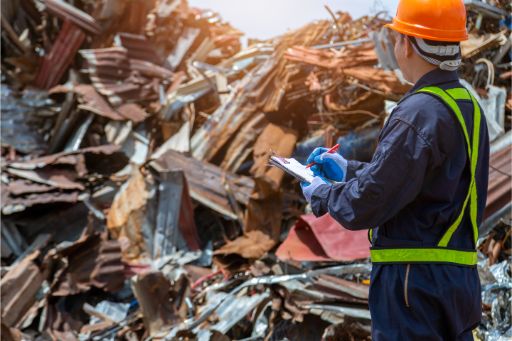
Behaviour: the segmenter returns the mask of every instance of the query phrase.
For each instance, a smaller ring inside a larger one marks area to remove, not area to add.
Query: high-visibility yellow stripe
[[[477,201],[478,198],[475,175],[476,177],[476,170],[478,159],[479,144],[480,136],[480,127],[481,115],[480,108],[474,96],[470,96],[472,101],[474,109],[473,125],[472,148],[471,169],[472,179],[473,181],[471,189],[470,214],[473,230],[473,234],[475,245],[477,241],[478,237],[477,210],[478,212]]]
[[[468,92],[465,88],[452,88],[454,89],[450,89],[446,90],[447,93],[456,100],[469,100],[472,98],[471,97]]]
[[[427,263],[451,263],[461,265],[474,266],[477,262],[477,255],[476,251],[464,251],[445,248],[401,248],[379,249],[373,248],[370,250],[372,263],[414,263],[418,262]]]
[[[437,245],[441,247],[446,247],[462,221],[468,202],[472,208],[473,192],[474,182],[473,159],[477,159],[478,149],[474,151],[470,142],[467,127],[463,116],[455,100],[445,91],[438,87],[426,87],[417,91],[420,92],[426,92],[434,95],[440,99],[450,107],[455,114],[460,124],[466,139],[468,155],[470,162],[471,178],[467,194],[462,206],[461,210],[455,221],[452,223],[443,235]],[[462,88],[449,89],[453,93],[459,97],[462,97],[462,90],[466,93],[469,99],[469,92]],[[475,137],[473,133],[473,142]]]
[[[432,94],[439,98],[450,107],[455,114],[457,119],[461,125],[465,139],[467,144],[468,152],[468,157],[471,158],[471,145],[467,128],[465,122],[464,118],[455,100],[446,93],[445,91],[438,87],[430,86],[431,87],[426,87],[418,90],[417,92],[423,92]]]
[[[461,211],[454,222],[450,226],[443,235],[437,245],[441,247],[446,247],[451,239],[454,233],[459,226],[466,210],[467,205],[471,196],[471,190],[469,190],[464,201],[462,206]],[[472,187],[472,184],[470,184],[470,187]]]

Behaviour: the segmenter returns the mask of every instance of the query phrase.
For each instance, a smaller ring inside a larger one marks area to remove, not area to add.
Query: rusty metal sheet
[[[13,180],[8,183],[6,190],[11,194],[15,196],[32,193],[41,193],[50,191],[56,189],[56,188],[48,185],[36,183],[24,180]]]
[[[359,66],[340,70],[343,74],[352,77],[365,84],[370,88],[379,90],[387,94],[391,93],[398,94],[403,94],[411,87],[408,85],[402,84],[393,72],[372,67],[366,66]]]
[[[148,113],[139,105],[135,103],[124,103],[114,109],[95,89],[92,85],[80,84],[72,87],[61,85],[56,86],[49,90],[49,94],[70,93],[68,92],[76,93],[79,101],[78,109],[89,111],[98,115],[103,116],[115,121],[130,120],[136,123],[143,121],[144,119],[148,117]]]
[[[40,254],[39,250],[29,255],[18,264],[7,272],[2,278],[0,282],[1,311],[2,321],[2,325],[13,327],[22,319],[29,309],[36,301],[36,295],[40,288],[46,276],[35,262]]]
[[[279,247],[276,252],[276,256],[282,260],[305,261],[351,261],[370,257],[369,247],[370,247],[366,230],[358,231],[351,231],[344,228],[327,213],[321,217],[317,218],[311,215],[303,215],[289,233],[287,238]]]
[[[340,278],[330,275],[325,274],[321,274],[315,281],[315,285],[318,285],[348,294],[354,297],[362,299],[367,301],[369,297],[369,286]]]
[[[265,127],[269,124],[263,113],[259,113],[246,123],[243,126],[233,141],[229,146],[224,159],[221,164],[221,168],[227,171],[236,172],[240,166],[249,156],[252,152],[252,146]]]
[[[144,60],[152,63],[158,65],[162,65],[162,59],[155,53],[155,48],[151,42],[144,35],[140,35],[124,32],[123,32],[116,35],[114,39],[114,44],[117,46],[121,46],[127,49],[128,58],[135,59]]]
[[[45,89],[48,89],[57,84],[63,76],[73,61],[78,50],[85,39],[86,36],[82,30],[73,24],[66,20],[63,25],[49,53],[44,56],[36,77],[34,83],[38,87]]]
[[[179,67],[193,45],[200,35],[200,29],[196,28],[189,27],[185,28],[178,40],[175,44],[173,51],[167,56],[166,60],[166,64],[170,69],[174,70]]]
[[[228,100],[220,106],[196,132],[193,136],[191,140],[192,155],[197,159],[202,160],[211,160],[239,130],[247,121],[256,115],[257,105],[255,98],[259,97],[261,93],[260,87],[262,82],[267,78],[272,70],[273,63],[264,63],[261,67],[251,72],[249,76],[244,77],[237,85],[230,94]]]
[[[66,259],[67,266],[58,279],[52,292],[52,296],[65,296],[72,295],[89,290],[92,286],[110,292],[114,292],[121,289],[125,280],[124,271],[124,266],[121,260],[121,246],[117,240],[106,240],[105,236],[98,234],[92,235],[85,235],[71,245],[62,249],[56,251],[51,258],[55,259]]]
[[[273,154],[283,157],[290,157],[295,148],[296,143],[298,138],[298,134],[295,130],[271,123],[266,126],[261,134],[256,141],[253,150],[254,165],[249,172],[257,179],[263,181],[270,185],[273,191],[279,191],[284,172],[276,167],[269,167],[268,161]]]
[[[294,47],[287,50],[285,54],[286,59],[297,62],[313,65],[332,70],[331,77],[341,79],[342,76],[346,75],[354,78],[371,88],[381,91],[385,93],[402,94],[408,90],[409,86],[402,84],[395,74],[392,72],[375,67],[378,61],[377,55],[374,49],[374,44],[370,42],[357,46],[347,46],[342,51],[331,50],[327,51],[304,47]]]
[[[42,204],[57,203],[76,203],[79,199],[80,192],[74,191],[68,192],[64,192],[52,191],[54,192],[37,193],[33,193],[19,197],[14,197],[9,195],[5,196],[2,193],[2,213],[7,215],[22,211],[29,207]]]
[[[163,330],[182,321],[172,301],[181,298],[172,297],[173,290],[169,281],[162,272],[156,271],[150,271],[136,276],[132,281],[132,289],[141,307],[144,324],[149,335],[154,335],[159,333]]]
[[[257,112],[275,112],[279,110],[291,77],[297,70],[288,60],[283,57],[287,49],[292,46],[301,45],[308,46],[321,39],[330,28],[330,24],[327,20],[308,25],[298,30],[284,35],[279,41],[271,57],[254,69],[237,84],[236,88],[232,91],[228,100],[217,109],[194,135],[191,142],[192,154],[196,159],[210,161],[225,147],[227,142],[232,140],[236,136],[243,125],[255,116]]]
[[[100,172],[105,171],[110,166],[112,173],[122,168],[126,162],[126,157],[124,157],[120,151],[120,147],[115,145],[102,145],[100,146],[88,147],[70,152],[63,152],[44,156],[23,161],[19,161],[11,162],[6,165],[7,169],[28,170],[35,170],[42,169],[48,166],[66,166],[64,165],[73,166],[78,176],[84,176],[87,172],[92,170]],[[105,160],[104,156],[110,156],[110,160]],[[101,159],[97,158],[101,155]]]
[[[214,252],[214,254],[219,262],[227,265],[226,261],[229,261],[229,255],[238,255],[246,259],[253,259],[251,260],[259,259],[275,245],[275,241],[270,238],[267,234],[257,230],[253,230],[248,232],[232,241],[230,241],[222,247]]]
[[[188,192],[187,182],[182,171],[178,170],[162,170],[157,173],[143,174],[135,167],[130,177],[117,193],[107,214],[107,226],[112,236],[123,242],[123,256],[128,259],[136,259],[144,256],[148,256],[154,259],[167,256],[177,250],[198,250],[200,241],[194,218],[192,202]]]
[[[250,197],[254,188],[254,180],[249,177],[236,175],[222,170],[217,166],[188,157],[174,151],[169,150],[156,160],[152,161],[151,166],[158,171],[166,169],[180,169],[184,171],[190,188],[190,194],[193,199],[214,210],[233,219],[238,219],[229,201],[227,192],[225,188],[225,183],[229,182],[234,198],[243,205],[247,205]]]
[[[83,185],[75,181],[76,179],[76,173],[69,170],[61,169],[41,169],[36,171],[28,170],[22,170],[14,168],[7,168],[6,171],[9,174],[16,177],[25,179],[29,180],[33,182],[44,184],[49,186],[66,190],[84,190],[85,188]]]
[[[134,122],[134,123],[138,123],[144,121],[149,115],[141,106],[135,103],[125,103],[120,105],[120,106],[116,108],[116,111],[126,119],[128,119]]]
[[[377,56],[374,50],[374,46],[371,42],[357,46],[347,46],[342,51],[322,50],[300,46],[295,46],[287,49],[284,55],[285,58],[291,61],[295,61],[332,69],[342,67],[349,67],[365,65],[375,65],[378,60]]]
[[[93,86],[89,85],[82,84],[74,87],[73,91],[78,94],[79,102],[81,103],[78,108],[92,112],[98,115],[106,117],[113,120],[122,120],[127,119],[121,115],[113,109],[101,95],[97,93]]]
[[[478,35],[473,33],[469,35],[469,39],[461,42],[460,44],[461,50],[461,54],[464,59],[468,59],[477,55],[482,52],[506,43],[507,39],[506,35],[501,32],[497,33],[486,33],[482,35]]]
[[[56,15],[60,18],[65,21],[69,21],[91,34],[97,34],[101,33],[101,28],[100,26],[93,17],[83,11],[64,1],[60,0],[44,0],[45,5],[46,5],[49,12]]]
[[[3,168],[3,172],[7,185],[2,184],[2,214],[10,214],[22,211],[34,205],[61,202],[78,202],[80,192],[85,190],[85,183],[97,183],[102,180],[101,177],[96,179],[85,177],[89,174],[98,174],[109,175],[119,170],[126,165],[127,159],[117,146],[107,145],[87,148],[72,152],[66,152],[45,156],[24,161],[18,161],[7,163]]]
[[[106,221],[107,227],[114,238],[123,240],[123,256],[128,259],[135,259],[141,256],[146,250],[146,244],[142,232],[142,226],[144,223],[144,212],[146,204],[148,200],[148,190],[143,176],[137,168],[134,168],[128,181],[121,187],[116,195],[108,212]]]
[[[117,46],[117,47],[83,50],[78,51],[86,60],[86,68],[93,85],[100,94],[108,97],[110,103],[116,107],[126,101],[147,100],[153,100],[158,99],[159,93],[159,84],[164,83],[170,83],[173,78],[173,73],[169,70],[165,68],[148,61],[130,58],[127,48]]]
[[[484,219],[488,218],[511,202],[512,194],[511,182],[512,180],[512,145],[509,145],[491,154],[489,162],[490,166],[489,171],[488,190],[486,206],[484,213]]]
[[[156,211],[156,224],[150,224],[154,226],[152,254],[154,258],[170,255],[176,250],[199,250],[199,238],[194,219],[192,202],[188,192],[187,182],[183,171],[177,170],[167,170],[159,173],[155,176],[157,183],[158,192],[156,196],[158,201]]]

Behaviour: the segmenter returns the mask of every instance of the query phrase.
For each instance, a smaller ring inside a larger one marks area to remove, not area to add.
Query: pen
[[[327,153],[334,153],[339,149],[340,145],[338,144],[335,145],[328,150]],[[311,166],[315,165],[315,162],[313,162],[309,163],[306,167],[306,168],[310,168]]]

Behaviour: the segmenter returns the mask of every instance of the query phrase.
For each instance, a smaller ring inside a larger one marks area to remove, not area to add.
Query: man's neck
[[[412,73],[412,77],[413,79],[411,80],[414,84],[419,80],[426,74],[438,68],[437,67],[437,66],[427,63],[421,63],[421,64],[414,68]]]

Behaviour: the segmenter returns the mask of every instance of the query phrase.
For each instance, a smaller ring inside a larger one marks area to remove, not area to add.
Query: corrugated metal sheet
[[[40,251],[36,251],[28,256],[4,275],[0,282],[2,323],[10,327],[14,327],[36,301],[36,295],[40,287],[46,276],[36,264],[36,259],[40,256]]]
[[[289,233],[287,239],[281,244],[276,252],[276,256],[283,260],[306,261],[349,261],[359,259],[367,258],[371,255],[369,251],[370,245],[368,238],[367,230],[357,231],[350,231],[344,228],[328,214],[318,218],[311,214],[301,216],[301,218]]]
[[[88,14],[66,2],[61,0],[44,0],[46,6],[49,12],[56,15],[63,20],[68,21],[79,27],[81,29],[89,33],[94,34],[101,34],[101,28],[95,19]]]
[[[512,201],[512,145],[509,145],[491,154],[489,164],[490,162],[488,190],[487,202],[484,214],[484,219],[493,215]]]
[[[122,47],[127,48],[128,58],[135,59],[144,60],[152,63],[158,65],[162,65],[162,60],[158,56],[155,51],[155,47],[151,44],[144,35],[138,35],[124,32],[116,35],[114,39],[114,45]]]
[[[58,251],[57,258],[66,258],[68,266],[60,276],[55,286],[55,291],[51,294],[54,296],[64,296],[71,295],[86,291],[93,286],[110,292],[114,292],[121,289],[125,280],[124,273],[124,265],[121,260],[121,246],[117,240],[106,240],[100,234],[86,235],[70,246]]]
[[[57,84],[66,72],[73,61],[79,48],[84,41],[87,34],[97,34],[101,33],[101,28],[93,17],[73,6],[61,0],[44,0],[49,12],[61,18],[64,22],[62,27],[48,54],[44,56],[34,83],[38,87],[48,89]]]
[[[122,103],[118,108],[113,108],[102,95],[99,94],[92,85],[84,84],[80,84],[72,87],[62,86],[57,86],[51,89],[50,92],[52,94],[73,92],[77,94],[79,103],[78,108],[84,110],[88,111],[115,121],[130,120],[136,123],[144,120],[149,115],[142,107],[135,103]]]
[[[234,219],[238,219],[229,200],[228,194],[225,187],[225,182],[228,181],[235,199],[242,204],[247,205],[254,188],[254,180],[248,177],[232,174],[224,171],[217,166],[191,158],[185,156],[177,152],[170,150],[151,163],[152,167],[159,171],[167,169],[180,169],[184,171],[188,183],[190,187],[190,194],[192,198],[196,200],[218,212]]]
[[[82,50],[79,52],[87,61],[85,71],[89,73],[90,78],[94,86],[99,93],[108,97],[110,103],[115,106],[119,105],[125,101],[148,100],[154,100],[159,98],[159,84],[165,82],[171,82],[173,75],[171,71],[148,61],[130,58],[128,50],[124,47],[110,47],[98,49]]]
[[[58,84],[60,80],[75,58],[77,52],[84,40],[86,35],[80,28],[69,21],[66,20],[53,45],[50,52],[44,57],[34,83],[36,86],[44,89],[48,89]]]

